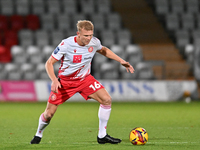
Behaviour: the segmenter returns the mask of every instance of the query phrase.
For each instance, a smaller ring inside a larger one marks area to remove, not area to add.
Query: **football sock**
[[[42,138],[44,129],[45,129],[50,122],[51,121],[46,120],[43,113],[42,113],[40,117],[39,118],[39,122],[37,131],[35,136],[37,136],[41,138]]]
[[[111,110],[111,105],[103,105],[101,104],[99,108],[98,116],[99,118],[99,128],[98,137],[101,138],[105,137],[107,135],[106,130],[108,121],[110,116]]]

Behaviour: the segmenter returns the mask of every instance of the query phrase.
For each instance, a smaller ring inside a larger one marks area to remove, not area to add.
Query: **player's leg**
[[[103,144],[108,143],[116,144],[121,142],[121,140],[116,138],[111,137],[107,134],[106,130],[108,121],[110,116],[111,110],[111,97],[105,89],[106,88],[101,88],[103,89],[100,89],[94,93],[90,95],[89,96],[89,97],[94,99],[98,101],[100,104],[98,115],[99,119],[99,130],[97,140],[99,144]]]
[[[48,102],[47,105],[46,109],[45,109],[44,113],[41,114],[39,118],[39,121],[37,131],[33,139],[31,140],[30,144],[39,144],[43,135],[43,132],[45,128],[49,125],[51,119],[55,113],[57,109],[58,105],[55,105]]]

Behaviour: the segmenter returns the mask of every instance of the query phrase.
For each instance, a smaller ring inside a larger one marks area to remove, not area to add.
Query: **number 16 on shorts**
[[[95,91],[100,88],[101,88],[101,84],[96,82],[95,82],[88,87],[91,88]]]

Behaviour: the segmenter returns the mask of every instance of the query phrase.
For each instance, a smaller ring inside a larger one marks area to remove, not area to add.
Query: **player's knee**
[[[54,114],[50,112],[45,112],[44,115],[45,119],[49,121],[50,121]]]
[[[102,104],[105,105],[111,105],[112,102],[112,98],[109,96],[108,96],[103,100]]]

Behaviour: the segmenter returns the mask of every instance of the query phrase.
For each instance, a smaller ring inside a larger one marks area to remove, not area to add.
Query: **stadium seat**
[[[22,74],[20,70],[20,68],[18,64],[11,63],[7,63],[6,65],[5,63],[4,70],[6,73],[6,79],[9,80],[21,80],[22,78]]]
[[[51,44],[49,44],[55,47],[64,39],[65,35],[63,31],[59,30],[53,30],[52,32],[51,30],[50,36],[51,40]]]
[[[25,28],[25,26],[24,17],[19,15],[12,15],[10,18],[11,30],[18,31],[23,28]]]
[[[99,75],[95,75],[99,77],[97,78],[100,78],[100,70],[101,72],[100,68],[101,64],[108,61],[108,58],[98,53],[96,53],[92,61],[93,61],[92,64],[92,71],[95,71],[93,72]]]
[[[35,36],[36,44],[37,46],[42,47],[46,45],[49,45],[49,36],[47,31],[45,30],[36,30],[35,32]]]
[[[12,46],[11,48],[12,62],[16,64],[22,64],[26,62],[27,62],[27,58],[29,58],[27,56],[24,48],[18,45],[14,45],[16,46]]]
[[[109,13],[111,14],[107,14],[107,21],[108,29],[117,30],[121,29],[121,18],[119,14],[117,13]]]
[[[182,13],[180,18],[181,18],[182,29],[191,30],[193,30],[195,27],[195,21],[194,17],[192,13]]]
[[[195,78],[199,83],[200,81],[200,58],[199,60],[200,56],[200,49],[198,48],[196,48],[194,52],[194,71],[193,71]]]
[[[30,46],[28,46],[26,51],[28,56],[28,62],[34,64],[42,63],[43,61],[43,57],[42,52],[39,48],[39,47],[32,45]]]
[[[165,19],[166,21],[166,28],[171,31],[172,31],[176,30],[180,28],[180,21],[178,15],[175,13],[171,13],[167,14]]]
[[[56,76],[58,76],[58,72],[60,67],[60,63],[58,62],[54,64],[54,72]]]
[[[55,48],[55,47],[49,45],[45,45],[42,50],[44,61],[48,60],[48,59],[51,55]]]
[[[92,22],[93,22],[95,29],[95,30],[100,31],[104,30],[106,26],[106,20],[104,16],[102,14],[98,13],[92,13],[90,17]]]
[[[186,45],[190,43],[190,35],[188,31],[189,30],[182,30],[184,29],[175,31],[176,42],[176,46],[180,49],[180,52],[183,56],[184,52],[184,49]]]
[[[150,63],[143,62],[139,62],[139,64],[138,62],[135,68],[135,69],[137,73],[137,78],[141,80],[144,80],[155,79],[153,71],[150,65],[148,64]]]
[[[4,15],[0,15],[0,30],[3,31],[10,29],[9,28],[8,17]]]
[[[191,69],[192,71],[193,69],[194,65],[193,67],[194,61],[194,55],[195,49],[193,44],[187,44],[185,47],[185,51],[184,52],[186,59],[187,63],[190,65]]]
[[[43,63],[39,63],[38,65],[37,63],[36,70],[38,77],[38,79],[49,80],[50,80],[45,68],[45,64]]]
[[[137,79],[137,71],[136,71],[133,73],[127,72],[126,68],[124,66],[120,65],[120,70],[119,68],[120,72],[120,78],[124,80],[124,79],[127,80],[125,79],[129,80],[133,80]]]
[[[41,17],[41,26],[43,30],[47,30],[50,31],[55,29],[55,22],[54,15],[50,14],[46,13],[48,14],[42,14]]]
[[[85,14],[80,13],[77,13],[73,14],[73,15],[71,19],[73,20],[71,20],[72,22],[72,28],[76,28],[77,21],[80,20],[86,20],[87,18]]]
[[[63,0],[63,13],[67,14],[71,14],[71,15],[76,13],[79,11],[77,10],[78,6],[77,1],[73,0]]]
[[[37,78],[37,71],[36,73],[34,64],[28,63],[23,63],[20,67],[20,69],[22,73],[23,80],[36,80]]]
[[[11,62],[11,58],[10,47],[2,46],[0,46],[0,63],[6,63]]]
[[[6,80],[6,71],[5,73],[4,69],[5,64],[4,63],[0,63],[0,80]],[[0,50],[0,54],[1,56],[1,52]]]
[[[56,22],[57,25],[57,29],[60,30],[65,31],[70,30],[71,26],[71,20],[69,16],[69,14],[63,13],[65,14],[61,14],[57,16],[57,21],[56,19],[57,23]]]
[[[116,54],[122,58],[125,59],[125,51],[122,45],[115,44],[111,46],[110,49]]]
[[[30,45],[33,45],[34,43],[34,35],[32,30],[27,29],[23,29],[19,31],[18,34],[19,42],[21,46],[26,47]]]
[[[143,61],[143,57],[141,49],[138,45],[129,44],[131,45],[127,45],[126,49],[125,47],[126,60],[134,67],[136,66],[136,64]]]
[[[29,4],[29,0],[16,0],[15,6],[16,8],[16,13],[19,15],[28,15],[30,13]]]
[[[10,16],[14,14],[15,13],[14,10],[14,1],[12,0],[1,0],[0,2],[0,6],[1,14],[3,15]]]
[[[170,2],[172,13],[180,13],[180,14],[184,12],[184,4],[183,0],[172,0],[170,1],[171,3]]]
[[[117,42],[119,45],[126,46],[132,43],[131,40],[132,40],[130,31],[127,29],[120,29],[122,30],[117,30],[116,34],[117,40]]]
[[[14,45],[18,45],[18,39],[17,32],[14,30],[7,30],[7,32],[6,30],[4,34],[5,38],[5,44],[4,42],[5,46],[7,46],[9,48]]]
[[[199,39],[200,39],[200,30],[198,28],[197,30],[193,30],[191,33],[191,36],[193,40],[194,45],[195,43],[195,41]]]
[[[95,1],[96,3],[97,13],[103,14],[107,14],[111,13],[111,5],[110,0],[99,0]]]
[[[116,38],[115,40],[116,37],[114,33],[114,31],[110,30],[104,30],[100,32],[100,34],[102,45],[110,47],[112,45],[116,44]]]
[[[27,28],[31,30],[36,30],[40,28],[40,21],[38,16],[36,15],[27,15],[25,18],[25,24],[26,28]]]
[[[66,32],[66,37],[73,36],[75,36],[77,32],[77,30],[78,29],[74,28],[69,30]]]
[[[39,15],[46,13],[45,12],[45,4],[43,0],[31,0],[32,14]]]
[[[165,14],[169,13],[169,1],[167,0],[155,0],[155,9],[157,14],[160,15],[167,15]]]
[[[49,10],[47,10],[49,14],[60,14],[61,13],[60,9],[61,11],[60,2],[61,1],[55,0],[50,0],[46,1],[47,5],[47,9]]]
[[[101,78],[104,79],[114,79],[112,80],[116,79],[119,79],[120,75],[119,77],[119,67],[116,63],[108,62],[103,62],[100,67],[101,73]]]
[[[197,0],[186,0],[186,5],[185,3],[186,9],[186,11],[189,13],[194,13],[198,14],[199,12],[199,1]]]
[[[85,14],[91,14],[95,12],[94,1],[92,0],[81,0],[80,2],[81,12]]]

